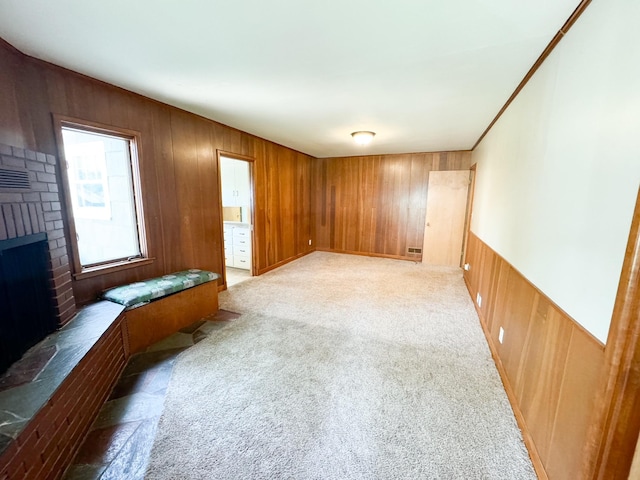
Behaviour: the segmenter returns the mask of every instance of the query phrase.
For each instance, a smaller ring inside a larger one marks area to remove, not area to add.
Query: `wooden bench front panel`
[[[148,304],[126,312],[129,335],[130,350],[132,354],[140,352],[149,346],[205,317],[216,313],[218,309],[218,286],[215,280],[168,296],[154,301]]]

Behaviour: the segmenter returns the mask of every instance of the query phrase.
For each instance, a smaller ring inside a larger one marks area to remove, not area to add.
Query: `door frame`
[[[477,162],[469,167],[470,182],[468,194],[467,207],[465,221],[463,244],[461,255],[461,261],[460,266],[464,269],[466,263],[467,256],[468,240],[470,235],[473,210],[476,177],[477,173]]]
[[[218,176],[219,219],[219,224],[221,244],[220,249],[223,269],[223,284],[225,289],[227,288],[226,267],[224,249],[224,228],[222,187],[221,168],[221,157],[231,158],[230,159],[248,162],[249,166],[249,189],[251,226],[250,229],[251,251],[251,267],[250,272],[251,276],[256,276],[257,269],[256,266],[255,229],[256,210],[255,205],[255,189],[254,174],[255,158],[253,157],[226,151],[220,149],[216,149]]]

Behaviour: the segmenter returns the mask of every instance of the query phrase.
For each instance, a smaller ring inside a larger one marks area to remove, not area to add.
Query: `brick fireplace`
[[[23,277],[31,287],[33,277],[29,271],[37,244],[39,250],[39,267],[32,269],[43,273],[40,286],[46,301],[48,291],[53,304],[41,318],[53,318],[56,326],[63,326],[75,317],[74,324],[49,334],[10,366],[0,377],[0,411],[4,414],[0,426],[0,478],[60,478],[75,455],[85,435],[128,360],[128,333],[121,305],[104,301],[87,306],[76,314],[63,213],[58,181],[57,161],[55,156],[0,144],[0,254],[0,279],[8,271],[21,274],[19,279],[0,282],[0,300],[9,300],[10,309],[34,298],[34,289],[28,289],[27,300],[16,300],[20,295],[14,291],[10,294],[3,293],[7,285],[21,289]],[[1,321],[15,332],[19,329],[0,313]],[[15,251],[26,246],[34,248],[26,257]],[[0,334],[0,362],[5,352]],[[18,319],[37,316],[18,314]]]
[[[55,156],[0,144],[0,240],[12,239],[40,233],[46,233],[48,241],[50,284],[55,316],[58,325],[62,326],[72,319],[76,312],[67,247],[67,241],[63,221],[61,198],[56,167],[57,161]]]

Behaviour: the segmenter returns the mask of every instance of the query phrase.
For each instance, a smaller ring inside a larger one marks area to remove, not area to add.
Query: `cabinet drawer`
[[[233,255],[233,266],[236,268],[246,269],[250,269],[250,265],[251,265],[249,257],[237,255]]]
[[[233,253],[234,255],[238,255],[246,257],[250,257],[251,253],[250,248],[247,246],[234,246],[233,249]]]
[[[229,267],[233,267],[234,265],[234,256],[232,255],[227,255],[226,251],[225,254],[225,265]]]
[[[250,234],[250,232],[248,228],[240,227],[234,227],[233,232],[234,239],[235,238],[249,238]]]
[[[237,247],[243,247],[250,248],[250,239],[241,237],[234,237],[233,240],[233,244],[234,248]]]

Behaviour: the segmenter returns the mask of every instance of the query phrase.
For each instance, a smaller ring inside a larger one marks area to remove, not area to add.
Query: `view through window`
[[[62,133],[67,170],[66,175],[68,194],[75,229],[77,253],[80,265],[84,268],[141,257],[141,243],[136,210],[134,172],[132,166],[132,139],[125,137],[85,131],[80,128],[63,126]]]

